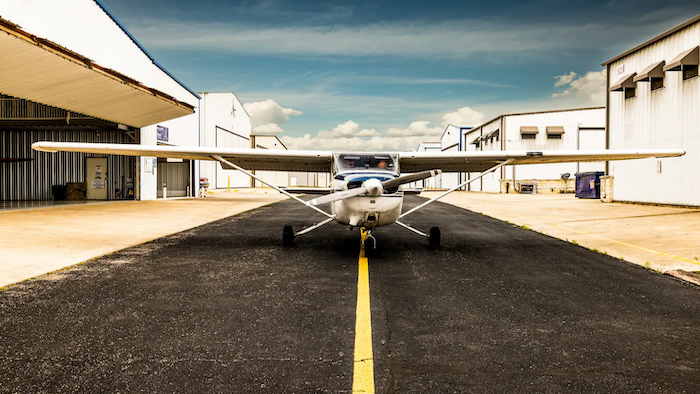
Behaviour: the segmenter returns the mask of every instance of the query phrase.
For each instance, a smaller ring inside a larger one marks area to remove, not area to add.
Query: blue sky
[[[460,2],[452,1],[260,1],[104,0],[105,4],[159,62],[191,88],[198,91],[233,91],[246,103],[257,132],[276,132],[292,148],[319,149],[350,148],[409,149],[421,141],[438,139],[447,122],[470,126],[502,113],[604,105],[602,68],[600,63],[700,13],[698,1],[559,1],[545,0],[525,2],[505,1]]]

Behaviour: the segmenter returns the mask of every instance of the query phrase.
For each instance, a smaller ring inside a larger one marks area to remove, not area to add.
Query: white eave
[[[60,108],[98,118],[139,128],[194,113],[193,107],[153,88],[148,87],[124,75],[94,63],[82,56],[48,40],[27,33],[11,22],[0,18],[0,52],[2,56],[0,63],[0,93]]]

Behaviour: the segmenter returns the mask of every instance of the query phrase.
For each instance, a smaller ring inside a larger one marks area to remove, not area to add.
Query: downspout
[[[610,92],[608,91],[610,82],[611,67],[611,63],[606,65],[606,86],[605,90],[606,96],[606,108],[605,131],[606,136],[605,141],[605,146],[606,150],[610,149],[610,99]],[[605,168],[605,172],[606,176],[610,176],[609,165],[609,161],[606,161]]]
[[[462,150],[464,136],[463,132],[463,128],[460,127],[459,130],[459,140],[458,151],[461,152]],[[462,182],[462,172],[458,172],[458,184],[461,184]]]
[[[500,133],[499,135],[500,147],[501,151],[505,151],[505,141],[506,139],[504,138],[505,134],[506,119],[505,117],[501,117]],[[500,181],[506,179],[506,166],[501,167],[501,175],[499,179],[499,194],[500,192]]]
[[[253,134],[251,134],[250,137],[251,145],[251,149],[255,149],[256,147],[256,136]],[[252,176],[250,179],[250,188],[255,188],[255,180]],[[255,175],[255,171],[253,170],[250,172],[254,175]]]

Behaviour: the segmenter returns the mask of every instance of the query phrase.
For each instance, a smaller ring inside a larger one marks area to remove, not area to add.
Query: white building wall
[[[505,145],[507,150],[524,150],[528,151],[551,150],[605,149],[605,108],[572,111],[552,112],[537,114],[506,116],[505,121],[506,138]],[[542,179],[561,179],[562,174],[569,173],[573,178],[577,172],[605,171],[605,162],[597,162],[595,163],[567,163],[509,166],[504,171],[504,179],[512,179],[515,171],[515,180]],[[561,139],[547,139],[546,126],[562,126],[565,131]],[[535,139],[521,139],[521,126],[536,126],[540,130]]]
[[[466,135],[466,151],[500,150],[502,136],[499,133],[498,141],[494,140],[487,143],[481,142],[478,147],[472,143],[476,138],[486,135],[496,130],[500,130],[501,124],[501,116],[491,121],[469,131]],[[495,173],[491,173],[469,184],[467,190],[476,191],[484,191],[499,192],[499,174]],[[482,173],[475,172],[471,172],[466,174],[468,179],[478,177]]]
[[[430,142],[423,142],[419,144],[417,151],[420,152],[441,152],[441,142]],[[418,182],[419,187],[430,189],[434,189],[439,187],[439,179],[436,177],[431,177]]]
[[[207,147],[234,148],[250,148],[251,125],[249,116],[233,92],[215,93],[206,93],[199,93],[202,98],[201,102],[200,125],[200,145]],[[230,178],[230,187],[250,187],[250,178],[236,170],[224,170],[218,162],[203,162],[201,164],[201,177],[208,178],[213,188],[228,188]]]
[[[490,151],[507,150],[511,151],[598,149],[605,149],[605,108],[600,108],[565,111],[504,115],[466,133],[465,151]],[[499,193],[501,180],[511,180],[550,179],[560,179],[562,174],[567,173],[573,178],[577,172],[604,171],[606,165],[602,162],[595,163],[572,163],[508,166],[473,182],[467,190]],[[526,140],[521,139],[521,126],[537,126],[539,131],[536,139]],[[547,139],[546,126],[562,126],[565,132],[561,139]],[[486,135],[499,129],[498,137],[482,141],[478,147],[472,143],[478,137]],[[469,178],[477,177],[481,173],[468,173]]]
[[[658,148],[685,149],[686,155],[679,158],[651,159],[615,162],[610,162],[610,172],[614,177],[614,200],[621,201],[689,205],[700,205],[700,182],[698,176],[700,164],[700,80],[697,76],[683,82],[681,72],[665,72],[664,87],[651,93],[649,82],[637,82],[636,97],[625,100],[623,92],[609,92],[609,129],[610,149]],[[608,65],[610,72],[608,87],[625,75],[640,71],[652,64],[664,60],[668,62],[684,51],[700,45],[700,21],[663,39]]]
[[[289,172],[283,171],[257,171],[256,174],[266,181],[271,183],[276,186],[281,186],[285,187],[289,186]],[[287,150],[285,146],[281,143],[277,137],[272,135],[256,135],[255,140],[256,148],[260,149],[277,150]],[[256,181],[256,186],[259,187],[263,186],[260,181]]]
[[[443,152],[452,151],[459,151],[460,147],[461,128],[453,125],[448,125],[445,130],[441,138],[441,148]],[[444,188],[451,188],[457,186],[459,183],[459,173],[442,173],[439,178],[439,187]]]

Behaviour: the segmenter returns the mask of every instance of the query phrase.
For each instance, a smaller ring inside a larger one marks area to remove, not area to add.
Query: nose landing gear
[[[371,233],[372,230],[362,227],[361,230],[361,247],[365,252],[367,254],[372,252],[376,249],[377,243],[376,239]]]

